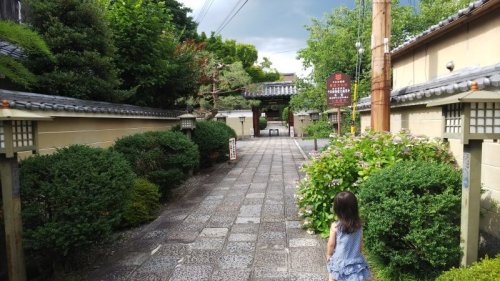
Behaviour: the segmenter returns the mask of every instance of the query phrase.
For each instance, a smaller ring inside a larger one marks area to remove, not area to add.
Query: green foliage
[[[285,121],[288,125],[289,115],[289,109],[290,111],[289,107],[284,107],[286,108],[283,108],[281,115],[282,121]]]
[[[452,156],[448,151],[446,144],[438,140],[434,141],[422,136],[414,136],[405,131],[395,134],[380,132],[366,132],[359,136],[347,135],[333,138],[328,148],[320,154],[314,155],[312,161],[303,167],[306,177],[299,182],[298,202],[301,214],[304,218],[304,227],[320,233],[324,236],[328,236],[330,223],[333,219],[333,214],[331,208],[331,203],[335,194],[344,190],[349,190],[357,193],[357,186],[375,171],[404,160],[419,160],[442,163],[450,163],[454,161]]]
[[[19,47],[22,49],[25,55],[31,54],[42,55],[49,59],[53,59],[52,54],[43,40],[39,35],[28,28],[10,21],[0,21],[0,40],[4,41]],[[28,88],[31,84],[36,82],[36,77],[22,64],[19,60],[7,55],[0,54],[0,73],[15,83]]]
[[[240,95],[230,95],[228,96],[224,96],[219,98],[219,104],[220,108],[229,109],[229,110],[240,109],[250,109],[253,107],[261,105],[259,100],[251,100],[246,99]]]
[[[113,1],[107,11],[107,17],[114,34],[114,41],[117,48],[117,63],[120,69],[124,88],[136,90],[136,94],[129,98],[128,102],[143,106],[151,106],[165,108],[171,106],[179,97],[192,95],[196,92],[199,68],[196,62],[196,52],[194,44],[188,42],[180,44],[177,36],[179,31],[176,26],[166,2],[162,1],[155,1],[127,0],[125,1]],[[180,16],[183,12],[176,9],[174,16]]]
[[[467,268],[454,268],[444,273],[437,278],[436,281],[466,281],[470,280],[481,281],[500,281],[500,254],[496,258],[492,259],[487,257],[480,261],[475,263]]]
[[[75,251],[87,250],[89,246],[108,238],[112,230],[119,222],[124,209],[124,203],[132,187],[132,182],[135,176],[126,160],[118,153],[108,150],[76,145],[58,150],[55,154],[40,156],[33,156],[21,162],[20,171],[24,245],[31,252],[58,260]]]
[[[160,196],[158,186],[150,182],[144,178],[138,178],[134,180],[132,189],[127,200],[123,217],[122,226],[135,226],[154,219],[156,213],[160,206],[159,201]]]
[[[304,129],[305,133],[307,134],[307,138],[311,139],[316,138],[328,138],[333,131],[327,120],[324,118],[320,120],[317,120],[319,121],[309,123]]]
[[[151,132],[141,133],[125,137],[116,141],[113,149],[123,154],[131,165],[134,171],[138,176],[143,177],[158,185],[162,199],[167,199],[169,190],[179,185],[182,181],[186,179],[190,172],[198,166],[199,162],[199,153],[196,145],[180,132],[167,131],[165,132]]]
[[[55,56],[55,63],[41,56],[30,56],[29,63],[30,70],[39,76],[38,82],[34,88],[39,92],[53,95],[68,96],[83,99],[109,101],[121,101],[128,96],[129,92],[117,90],[121,83],[118,77],[118,70],[114,62],[115,48],[112,41],[110,30],[104,16],[104,6],[97,0],[82,1],[78,0],[28,0],[24,2],[28,8],[27,22],[41,35]]]
[[[424,161],[403,161],[373,173],[360,187],[358,194],[360,202],[361,214],[365,221],[364,234],[365,244],[370,254],[376,256],[392,271],[396,274],[404,273],[416,276],[432,276],[458,263],[461,256],[460,239],[461,173],[451,165]]]
[[[192,137],[193,142],[198,145],[200,153],[200,162],[201,166],[206,167],[212,166],[214,163],[227,160],[228,156],[229,138],[235,137],[235,132],[228,126],[225,123],[213,121],[201,121],[196,123],[196,128],[193,132]]]
[[[260,117],[259,120],[259,128],[260,130],[264,130],[267,126],[267,119],[264,117]]]

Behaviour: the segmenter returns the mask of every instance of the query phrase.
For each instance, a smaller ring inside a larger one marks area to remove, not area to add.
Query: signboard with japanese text
[[[327,105],[330,107],[334,107],[347,106],[351,104],[351,83],[350,76],[346,74],[339,72],[335,72],[327,78],[326,83],[326,87]]]
[[[234,138],[230,138],[229,141],[229,156],[230,160],[236,160],[237,158],[236,143],[236,139]]]

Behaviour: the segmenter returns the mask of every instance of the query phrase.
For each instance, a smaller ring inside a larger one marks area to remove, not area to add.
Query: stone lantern
[[[192,114],[188,113],[179,116],[180,120],[180,127],[182,131],[185,131],[187,136],[191,139],[191,131],[195,129],[196,127],[196,116]]]
[[[216,121],[224,123],[226,123],[227,117],[227,116],[221,113],[219,113],[215,115]]]
[[[482,148],[483,140],[488,139],[500,139],[500,93],[488,91],[478,90],[477,82],[472,82],[470,91],[433,101],[427,104],[427,107],[440,106],[443,108],[442,123],[443,138],[452,139],[459,139],[463,145],[463,165],[461,227],[461,245],[463,249],[463,255],[461,263],[464,266],[468,266],[477,260],[479,237],[480,204],[481,192],[481,176]]]
[[[244,136],[244,125],[245,119],[246,117],[244,116],[240,116],[239,119],[240,123],[241,121],[242,130],[242,134],[241,138],[245,137]]]

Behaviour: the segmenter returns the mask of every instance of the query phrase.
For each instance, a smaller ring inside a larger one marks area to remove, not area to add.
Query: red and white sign
[[[347,106],[351,104],[351,83],[350,76],[341,72],[335,72],[327,78],[326,83],[326,87],[327,105],[330,107],[334,107]]]

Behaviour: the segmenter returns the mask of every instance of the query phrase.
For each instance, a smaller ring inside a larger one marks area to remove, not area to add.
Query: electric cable
[[[212,5],[215,0],[206,0],[206,1],[204,5],[205,8],[205,4],[207,4],[206,9],[203,10],[203,7],[202,10],[203,14],[200,12],[197,23],[200,24],[204,19],[208,13],[208,12]]]
[[[249,0],[245,0],[245,1],[233,15],[224,23],[220,26],[216,32],[216,35],[220,34],[220,33],[234,18],[241,10],[246,4]]]

